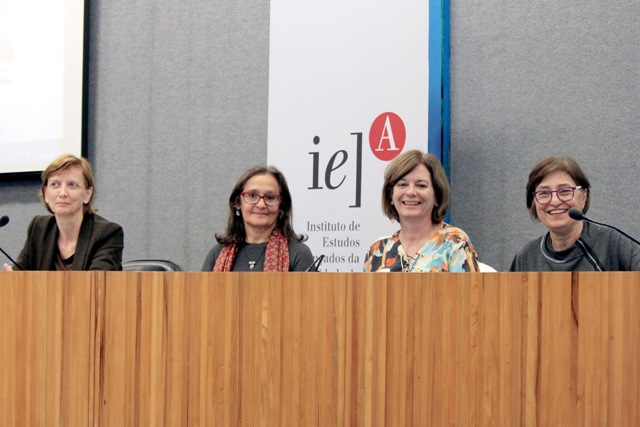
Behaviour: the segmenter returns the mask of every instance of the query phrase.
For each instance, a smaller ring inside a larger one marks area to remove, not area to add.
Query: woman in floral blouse
[[[476,252],[465,231],[444,222],[449,203],[449,184],[443,167],[433,155],[415,149],[399,155],[387,168],[384,178],[382,204],[383,213],[389,218],[399,222],[400,230],[373,243],[365,257],[364,268],[365,272],[479,272]]]

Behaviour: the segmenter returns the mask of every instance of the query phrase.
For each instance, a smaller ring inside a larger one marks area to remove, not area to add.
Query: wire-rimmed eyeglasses
[[[544,205],[548,204],[552,201],[553,193],[556,193],[557,198],[561,201],[566,202],[572,200],[575,194],[575,190],[582,189],[582,186],[576,186],[572,187],[565,187],[555,190],[542,190],[533,192],[534,197],[539,204]]]
[[[256,192],[242,192],[241,195],[246,203],[251,204],[257,204],[262,198],[266,205],[272,206],[276,206],[280,204],[281,200],[281,196],[276,194],[260,194]]]

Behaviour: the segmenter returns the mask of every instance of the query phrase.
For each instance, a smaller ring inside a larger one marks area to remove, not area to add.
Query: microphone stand
[[[0,247],[0,252],[1,252],[15,265],[18,269],[23,270],[21,266],[10,256]]]
[[[570,217],[575,220],[582,220],[613,229],[617,231],[635,243],[640,246],[640,242],[628,234],[614,226],[595,221],[587,217],[578,209],[572,208],[569,212]]]

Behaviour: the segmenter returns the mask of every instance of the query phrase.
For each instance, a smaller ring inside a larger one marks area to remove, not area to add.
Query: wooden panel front
[[[0,274],[0,308],[3,320],[0,329],[0,425],[220,425],[227,426],[246,425],[468,425],[473,426],[640,425],[640,273],[500,273],[478,274],[255,273],[14,273]]]
[[[15,272],[0,274],[0,425],[5,426],[41,425],[46,426],[65,425],[80,426],[93,424],[93,412],[88,402],[95,385],[92,380],[94,373],[92,341],[92,335],[95,328],[93,292],[99,273],[79,273]]]

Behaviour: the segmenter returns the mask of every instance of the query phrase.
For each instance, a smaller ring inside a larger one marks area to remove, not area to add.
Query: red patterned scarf
[[[268,272],[284,272],[289,271],[289,260],[288,241],[279,229],[274,229],[267,244],[263,271]],[[226,272],[231,271],[236,256],[238,251],[238,247],[235,243],[224,247],[217,259],[212,271],[221,272]]]

